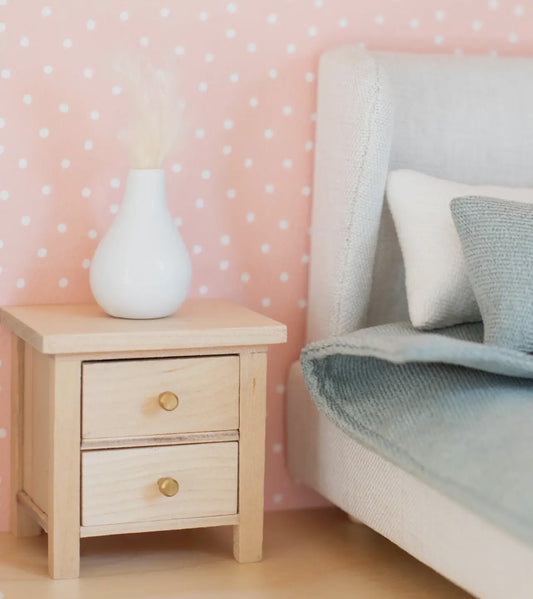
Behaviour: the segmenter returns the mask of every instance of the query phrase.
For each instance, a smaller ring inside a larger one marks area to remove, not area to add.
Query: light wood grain
[[[193,528],[201,528],[234,525],[239,523],[239,514],[228,514],[230,515],[213,516],[190,518],[179,518],[151,521],[130,522],[119,524],[98,525],[90,526],[81,526],[80,533],[81,538],[85,538],[97,536],[105,536],[119,534],[125,534],[173,530],[181,530]]]
[[[80,580],[55,582],[46,577],[46,538],[16,539],[8,534],[0,535],[0,588],[6,599],[469,599],[468,594],[413,558],[383,537],[364,526],[353,526],[341,512],[331,509],[266,513],[265,521],[265,560],[247,567],[231,560],[231,530],[226,527],[83,539],[83,565]]]
[[[272,344],[286,342],[286,327],[282,324],[234,303],[221,300],[192,300],[186,302],[176,314],[163,319],[143,320],[131,320],[115,318],[106,315],[96,304],[70,305],[24,306],[3,308],[1,312],[1,323],[43,353],[56,354],[66,354],[98,352],[160,350],[184,347],[189,348],[224,347]]]
[[[26,343],[25,350],[25,375],[24,444],[24,481],[23,488],[42,511],[48,513],[48,485],[50,442],[49,435],[49,380],[50,374],[49,357],[36,351],[36,350]]]
[[[266,393],[267,352],[256,353],[250,352],[241,354],[240,363],[240,376],[241,382],[240,407],[239,477],[239,506],[240,524],[234,528],[234,556],[238,562],[253,562],[261,560],[262,556],[264,485],[265,445]]]
[[[52,578],[74,578],[79,576],[80,480],[80,422],[81,362],[77,357],[47,357],[50,371],[49,384],[50,418],[49,499],[48,504],[48,543],[49,573]]]
[[[239,423],[239,356],[95,362],[83,363],[83,439],[110,437],[166,435],[177,433],[238,429]],[[167,390],[178,396],[179,404],[175,410],[167,411],[159,405],[158,395]]]
[[[111,450],[84,452],[82,456],[82,526],[90,526],[143,521],[147,522],[168,519],[201,517],[237,513],[238,444],[234,442],[208,444]],[[179,492],[173,497],[165,497],[158,489],[157,480],[164,477],[171,477],[179,482]]]
[[[82,441],[81,449],[87,451],[105,449],[111,449],[141,447],[150,446],[183,445],[201,443],[214,443],[228,441],[239,441],[239,434],[237,430],[230,430],[228,431],[204,432],[182,434],[160,435],[151,437],[143,436],[133,437],[111,438],[87,439]]]
[[[12,533],[16,536],[32,536],[41,534],[41,529],[28,512],[22,509],[17,502],[17,494],[23,489],[25,468],[24,455],[25,436],[24,427],[24,397],[25,393],[24,384],[24,370],[25,342],[13,335],[12,339],[11,368],[11,499],[10,526]]]
[[[34,521],[46,532],[48,531],[48,521],[47,514],[42,511],[40,507],[36,504],[26,492],[20,491],[17,495],[17,503],[19,507],[21,507],[30,513]]]

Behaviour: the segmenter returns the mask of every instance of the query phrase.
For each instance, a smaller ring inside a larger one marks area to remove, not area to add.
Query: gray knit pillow
[[[450,205],[453,218],[461,243],[468,273],[484,324],[484,342],[525,352],[533,352],[533,205],[519,202],[480,197],[464,197],[453,199]]]

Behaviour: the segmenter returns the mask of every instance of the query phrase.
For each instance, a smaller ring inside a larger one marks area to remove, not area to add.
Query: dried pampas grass
[[[161,168],[166,157],[176,144],[184,129],[183,116],[184,102],[179,98],[177,79],[169,69],[156,68],[147,61],[135,62],[126,58],[116,61],[116,67],[124,81],[124,90],[130,104],[127,126],[121,136],[130,156],[131,167],[137,169],[154,169]]]

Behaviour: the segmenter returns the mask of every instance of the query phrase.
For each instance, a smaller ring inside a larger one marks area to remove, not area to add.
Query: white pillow
[[[405,266],[407,299],[410,319],[415,328],[429,329],[482,320],[468,277],[459,240],[452,218],[449,204],[453,198],[463,196],[484,196],[529,203],[533,203],[533,189],[467,185],[436,178],[412,170],[396,170],[389,174],[386,193],[398,236]]]

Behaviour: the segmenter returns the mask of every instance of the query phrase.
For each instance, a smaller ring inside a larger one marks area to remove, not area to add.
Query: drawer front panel
[[[238,466],[238,442],[93,451],[82,452],[82,526],[154,521],[180,518],[191,518],[233,514],[237,511]],[[169,497],[163,493],[174,494]]]
[[[239,419],[238,401],[239,393],[239,356],[220,356],[216,357],[204,357],[83,363],[83,400],[82,435],[86,439],[167,434],[238,429]],[[166,392],[172,393],[162,398],[161,394]],[[174,396],[178,399],[176,407]]]

